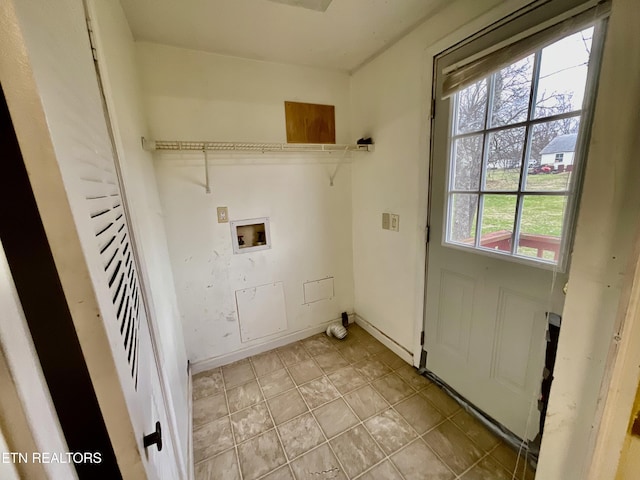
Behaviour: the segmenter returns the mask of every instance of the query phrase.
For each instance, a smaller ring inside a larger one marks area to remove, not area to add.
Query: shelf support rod
[[[342,157],[338,162],[334,171],[332,175],[330,175],[330,186],[333,187],[334,185],[334,180],[338,171],[346,156],[349,147],[347,145],[344,150]]]
[[[205,173],[205,190],[207,194],[211,194],[210,181],[209,172],[208,157],[206,148],[206,144],[203,148],[204,159]]]

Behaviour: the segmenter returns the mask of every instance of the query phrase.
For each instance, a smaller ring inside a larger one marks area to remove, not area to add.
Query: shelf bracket
[[[207,194],[210,194],[211,192],[210,182],[209,171],[208,157],[206,148],[207,147],[203,148],[204,161],[205,171],[205,190]]]
[[[330,186],[333,187],[334,185],[334,180],[338,171],[344,160],[348,151],[348,147],[345,147],[342,157],[338,162],[334,171],[330,176]]]

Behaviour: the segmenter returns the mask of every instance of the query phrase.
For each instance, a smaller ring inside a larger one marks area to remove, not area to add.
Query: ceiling
[[[446,0],[333,0],[324,12],[289,4],[298,1],[280,2],[272,0],[120,0],[135,39],[228,55],[268,61],[349,71],[354,70],[398,39],[450,1]]]

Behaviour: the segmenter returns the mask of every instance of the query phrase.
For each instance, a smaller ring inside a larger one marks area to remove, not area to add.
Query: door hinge
[[[434,98],[432,98],[431,103],[431,117],[429,118],[433,119],[435,118],[436,104],[436,99]]]
[[[425,331],[423,330],[420,335],[420,345],[422,346],[424,345],[425,335]]]
[[[96,44],[94,34],[92,27],[91,20],[88,18],[86,18],[87,29],[88,31],[90,43],[90,47],[92,52],[92,55],[94,62],[97,62],[97,55]]]
[[[426,243],[429,243],[430,239],[430,227],[428,224],[425,229]]]

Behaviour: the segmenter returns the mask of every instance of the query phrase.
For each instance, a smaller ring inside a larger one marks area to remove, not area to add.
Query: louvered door
[[[116,312],[117,324],[121,337],[121,346],[126,356],[134,386],[137,391],[139,373],[138,362],[139,331],[141,312],[140,286],[133,254],[130,235],[116,171],[113,164],[105,160],[103,164],[87,162],[83,165],[84,169],[82,180],[96,239],[96,246],[101,257],[104,269],[104,276],[111,294],[111,298]]]

